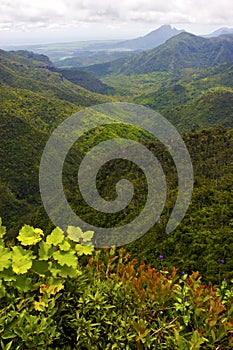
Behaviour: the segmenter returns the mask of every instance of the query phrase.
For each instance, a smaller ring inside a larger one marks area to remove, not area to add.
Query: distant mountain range
[[[187,68],[205,68],[220,64],[227,62],[233,62],[233,35],[226,35],[210,38],[204,38],[185,32],[172,37],[163,44],[154,49],[145,51],[134,55],[129,58],[122,58],[108,63],[95,65],[85,68],[89,72],[98,76],[115,73],[113,74],[145,74],[157,71],[166,71]]]
[[[214,37],[217,37],[221,35],[233,35],[233,28],[222,27],[224,28],[220,28],[213,32],[209,34],[202,36],[208,38]]]
[[[175,28],[173,28],[169,25],[164,25],[159,28],[151,32],[144,36],[129,40],[121,41],[114,43],[90,43],[90,45],[85,47],[85,51],[76,52],[73,56],[68,58],[60,59],[55,60],[55,66],[63,68],[70,68],[72,67],[77,68],[89,65],[103,63],[107,63],[119,58],[129,57],[138,52],[154,48],[164,43],[169,39],[185,31],[183,30],[178,30]]]
[[[78,68],[98,64],[107,63],[122,58],[128,58],[142,51],[153,49],[163,44],[168,40],[179,35],[186,32],[185,31],[174,28],[170,25],[164,25],[143,36],[128,40],[87,41],[79,42],[46,44],[36,45],[8,47],[7,50],[25,50],[32,51],[39,54],[46,54],[55,63],[56,67],[63,68]],[[223,27],[207,35],[199,35],[203,38],[212,38],[224,35],[233,35],[233,28],[227,28]]]
[[[58,67],[73,68],[71,67],[77,68],[95,64],[107,63],[121,58],[130,57],[139,52],[155,48],[163,44],[168,40],[182,33],[185,33],[185,30],[179,30],[174,28],[170,25],[164,25],[153,31],[144,36],[133,39],[118,42],[106,43],[90,43],[90,45],[85,46],[85,51],[76,51],[71,57],[60,59],[55,60],[55,65]],[[233,28],[221,28],[207,35],[202,35],[199,37],[208,38],[212,38],[224,35],[233,35]]]

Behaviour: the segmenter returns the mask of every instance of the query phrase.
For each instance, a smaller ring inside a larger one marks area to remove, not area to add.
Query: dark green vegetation
[[[185,33],[175,37],[159,48],[135,56],[135,61],[127,60],[121,59],[122,73],[101,77],[102,83],[85,73],[73,70],[57,71],[52,62],[45,56],[23,51],[6,53],[0,50],[0,215],[8,229],[4,239],[5,229],[0,226],[0,300],[1,348],[6,349],[124,349],[213,349],[230,350],[233,346],[232,332],[233,318],[232,310],[233,252],[233,201],[232,197],[233,179],[233,87],[232,36],[208,40]],[[147,197],[146,175],[136,165],[126,160],[110,161],[101,168],[97,177],[97,187],[101,196],[109,200],[115,199],[115,184],[122,178],[127,178],[133,183],[135,190],[133,200],[125,210],[116,214],[101,214],[87,206],[80,196],[77,180],[78,167],[86,152],[101,141],[118,136],[139,141],[154,153],[164,170],[168,187],[166,204],[159,222],[144,236],[127,246],[127,255],[120,249],[101,252],[95,251],[89,261],[84,255],[90,255],[94,249],[88,244],[97,238],[90,233],[84,234],[71,229],[69,239],[56,230],[49,236],[53,226],[46,214],[40,199],[38,177],[40,158],[49,135],[60,122],[84,107],[103,102],[119,100],[141,104],[156,109],[173,122],[182,133],[193,163],[195,180],[192,201],[184,219],[174,232],[166,234],[165,229],[177,196],[177,174],[174,162],[166,148],[147,134],[129,126],[121,125],[95,129],[84,135],[73,147],[65,160],[63,182],[66,196],[72,208],[84,219],[97,226],[109,227],[126,224],[140,214]],[[45,235],[42,243],[42,231],[25,226],[16,240],[19,228],[25,223],[42,228]],[[161,67],[151,73],[163,52],[164,59]],[[166,68],[171,59],[179,66],[171,70]],[[139,74],[131,74],[132,62],[137,65]],[[73,237],[80,234],[78,243],[84,240],[85,245],[75,244]],[[111,86],[113,97],[90,91],[108,93]],[[203,283],[199,278],[193,271],[200,271]],[[177,55],[182,48],[185,57]]]
[[[1,171],[0,186],[1,198],[0,211],[5,220],[12,223],[11,227],[19,227],[23,222],[27,222],[31,215],[39,217],[37,214],[38,200],[40,204],[38,177],[38,172],[40,159],[43,149],[51,131],[62,121],[85,106],[112,100],[104,95],[94,93],[70,82],[63,77],[61,73],[56,72],[53,64],[46,56],[24,51],[14,52],[7,52],[0,50],[0,110],[1,115],[0,130],[1,138],[0,155]]]
[[[215,67],[202,70],[184,70],[177,74],[170,76],[170,81],[162,84],[149,93],[144,93],[136,97],[133,101],[155,109],[160,112],[165,116],[181,130],[189,130],[193,128],[198,129],[205,127],[222,125],[228,127],[233,126],[233,110],[232,106],[233,96],[233,63],[219,65]]]
[[[97,92],[97,93],[113,95],[114,93],[114,89],[101,82],[101,81],[90,74],[89,73],[78,70],[72,69],[56,69],[56,72],[61,73],[63,77],[75,84],[93,92]]]
[[[233,247],[232,226],[232,215],[233,205],[231,189],[233,184],[232,171],[233,159],[231,150],[233,149],[233,131],[222,128],[209,129],[184,135],[184,140],[190,153],[194,168],[194,175],[195,179],[193,197],[190,207],[183,221],[173,233],[165,234],[165,228],[177,195],[177,175],[175,166],[167,150],[157,142],[140,139],[156,156],[162,165],[167,178],[168,192],[167,202],[159,223],[140,239],[126,247],[138,259],[154,265],[157,258],[160,254],[165,255],[164,263],[166,267],[174,264],[182,270],[189,272],[199,270],[208,281],[220,282],[224,278],[233,278],[233,268],[232,251]],[[97,226],[112,227],[130,222],[139,215],[145,204],[147,191],[145,176],[137,166],[126,160],[121,160],[108,162],[99,172],[97,180],[97,187],[101,195],[109,200],[115,198],[115,185],[122,177],[130,180],[134,184],[135,194],[129,206],[122,212],[115,214],[101,214],[91,209],[83,200],[79,193],[76,175],[81,157],[77,163],[77,152],[75,148],[67,159],[67,177],[64,181],[67,197],[73,209],[86,221]],[[102,134],[98,133],[98,142],[112,136],[122,135],[122,129],[110,130]],[[86,145],[85,139],[77,145],[79,150],[83,150]],[[128,138],[138,139],[129,129],[126,133]],[[226,260],[224,264],[219,263],[222,259]]]
[[[230,219],[232,211],[232,199],[230,195],[232,184],[232,134],[231,130],[233,113],[232,102],[232,82],[233,68],[232,64],[226,63],[211,68],[198,70],[188,69],[174,72],[157,72],[145,75],[123,76],[107,76],[104,81],[115,89],[118,99],[139,103],[156,109],[173,122],[180,130],[188,132],[184,136],[195,168],[195,186],[193,199],[188,213],[176,231],[168,236],[164,234],[165,226],[172,209],[177,192],[177,177],[175,167],[167,151],[156,141],[151,140],[148,136],[130,128],[112,126],[103,130],[98,129],[82,138],[73,148],[67,158],[64,168],[64,183],[67,198],[73,208],[86,220],[96,225],[109,227],[127,223],[140,213],[146,199],[146,190],[145,177],[139,169],[127,161],[110,162],[100,170],[97,181],[98,188],[103,197],[115,199],[115,185],[120,178],[128,176],[135,186],[135,196],[130,206],[120,214],[101,214],[89,208],[80,196],[76,179],[79,165],[85,153],[99,142],[109,138],[123,136],[138,140],[151,149],[163,165],[170,188],[166,206],[160,222],[144,237],[129,247],[134,255],[152,264],[155,257],[162,252],[166,258],[166,263],[175,265],[190,272],[200,270],[206,279],[218,282],[223,277],[232,278],[231,239]],[[0,188],[1,194],[0,213],[9,229],[9,235],[14,235],[24,222],[42,227],[47,233],[52,226],[43,208],[39,194],[38,173],[40,158],[49,135],[60,122],[82,107],[70,101],[79,99],[85,105],[110,99],[108,97],[85,90],[78,86],[78,71],[71,77],[72,70],[64,71],[76,84],[66,81],[62,71],[58,74],[47,57],[22,51],[17,53],[7,53],[3,51],[1,62],[1,144],[0,148],[1,172]],[[222,229],[226,238],[226,244],[219,245],[218,240]],[[220,259],[226,259],[226,264],[219,265]],[[64,90],[60,100],[58,92]],[[187,249],[187,244],[191,244],[192,250]],[[6,73],[10,70],[11,80]],[[208,129],[202,131],[203,126]],[[72,86],[72,99],[70,91]],[[196,131],[190,129],[201,129]]]

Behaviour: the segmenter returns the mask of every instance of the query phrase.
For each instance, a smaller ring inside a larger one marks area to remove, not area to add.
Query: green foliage
[[[42,241],[44,235],[42,230],[38,228],[34,228],[25,224],[18,234],[17,239],[23,246],[27,246],[26,250],[20,245],[15,245],[7,248],[3,239],[0,246],[1,257],[0,255],[1,289],[2,293],[9,288],[15,287],[21,292],[27,291],[31,288],[34,290],[39,288],[41,293],[46,293],[46,295],[54,294],[64,288],[64,279],[67,277],[77,277],[81,272],[79,268],[79,264],[78,257],[84,254],[81,250],[76,248],[82,244],[76,244],[72,239],[67,237],[59,228],[56,228]],[[89,250],[84,250],[86,255],[90,255],[93,250],[91,243],[92,234],[87,236],[79,229],[80,235],[85,236],[85,241]],[[5,233],[5,228],[1,226],[1,232]],[[39,281],[34,278],[39,275]],[[31,277],[35,280],[33,286]]]
[[[25,246],[29,245],[33,245],[41,241],[41,236],[43,236],[43,232],[42,230],[37,228],[35,229],[32,227],[28,225],[24,225],[22,229],[19,232],[19,234],[17,238],[21,243],[21,244]]]
[[[99,350],[112,349],[127,349],[131,350],[152,349],[160,350],[199,349],[219,349],[231,350],[233,343],[232,327],[233,309],[232,284],[223,284],[218,287],[211,284],[205,285],[197,272],[180,276],[176,268],[170,268],[156,269],[143,263],[139,263],[122,249],[111,248],[103,251],[96,251],[89,259],[88,264],[81,267],[72,268],[66,265],[62,275],[58,274],[59,267],[57,262],[51,260],[50,265],[45,261],[33,260],[33,267],[24,274],[10,281],[1,275],[0,294],[0,324],[1,348],[18,349],[95,349]],[[76,254],[75,242],[69,252]],[[35,270],[36,266],[36,261],[41,270],[40,274]],[[47,276],[41,271],[46,269],[43,263],[47,264]],[[73,275],[70,271],[79,272]],[[64,236],[64,240],[70,239]]]
[[[133,243],[127,247],[134,257],[155,266],[159,260],[159,256],[161,253],[164,257],[160,263],[167,267],[173,265],[186,272],[191,273],[196,270],[200,271],[206,281],[210,281],[221,284],[223,279],[231,280],[233,277],[232,251],[233,247],[232,232],[232,214],[233,206],[231,190],[233,185],[232,178],[232,154],[231,150],[233,146],[232,130],[219,128],[214,130],[204,130],[184,135],[184,139],[189,150],[193,164],[195,181],[193,194],[189,209],[181,224],[177,227],[175,231],[168,235],[164,231],[171,210],[174,204],[175,193],[173,189],[170,198],[167,204],[166,211],[162,214],[160,222],[138,241]],[[167,164],[169,173],[176,172],[166,155],[161,160],[161,164]],[[174,188],[174,182],[175,178],[168,177],[169,188]],[[222,259],[225,263],[220,263]]]
[[[32,259],[34,259],[33,253],[24,249],[20,246],[14,246],[12,249],[12,269],[14,273],[19,274],[25,274],[32,266]]]

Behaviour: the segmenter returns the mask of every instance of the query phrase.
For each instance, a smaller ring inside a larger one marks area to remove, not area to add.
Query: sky
[[[170,24],[178,29],[184,29],[195,34],[204,34],[209,33],[220,27],[233,27],[233,0],[212,0],[208,4],[208,0],[110,0],[0,0],[0,46],[74,41],[87,40],[128,39],[144,35],[164,24]]]

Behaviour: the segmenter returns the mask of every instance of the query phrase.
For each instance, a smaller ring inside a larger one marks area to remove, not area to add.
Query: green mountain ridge
[[[233,86],[233,64],[225,64],[204,70],[181,71],[179,75],[175,75],[169,80],[165,86],[157,88],[153,92],[143,93],[133,99],[133,102],[141,104],[159,111],[173,123],[182,131],[194,128],[201,128],[211,126],[221,126],[233,127],[233,106],[232,102]]]
[[[196,36],[189,33],[181,33],[168,40],[163,44],[154,49],[137,54],[130,58],[123,58],[109,63],[90,66],[83,69],[97,76],[107,75],[112,73],[117,74],[123,73],[126,74],[145,74],[157,71],[166,71],[187,68],[191,68],[195,69],[200,68],[207,68],[211,66],[233,61],[233,35],[227,35],[209,39]]]
[[[48,67],[49,60],[45,60],[45,62],[40,61],[36,61],[25,56],[25,51],[23,55],[11,52],[0,51],[0,83],[15,88],[26,89],[35,92],[37,92],[46,97],[52,98],[56,98],[74,103],[81,106],[87,106],[110,101],[111,99],[103,95],[91,92],[63,78],[62,74],[55,72],[54,65],[49,65],[49,70]],[[31,58],[34,58],[41,55],[36,55]]]
[[[202,93],[182,106],[178,105],[174,107],[168,111],[164,110],[164,115],[166,116],[174,123],[179,127],[188,130],[195,128],[202,129],[210,126],[212,127],[221,125],[225,127],[232,127],[233,123],[233,89],[219,87],[210,89]]]

